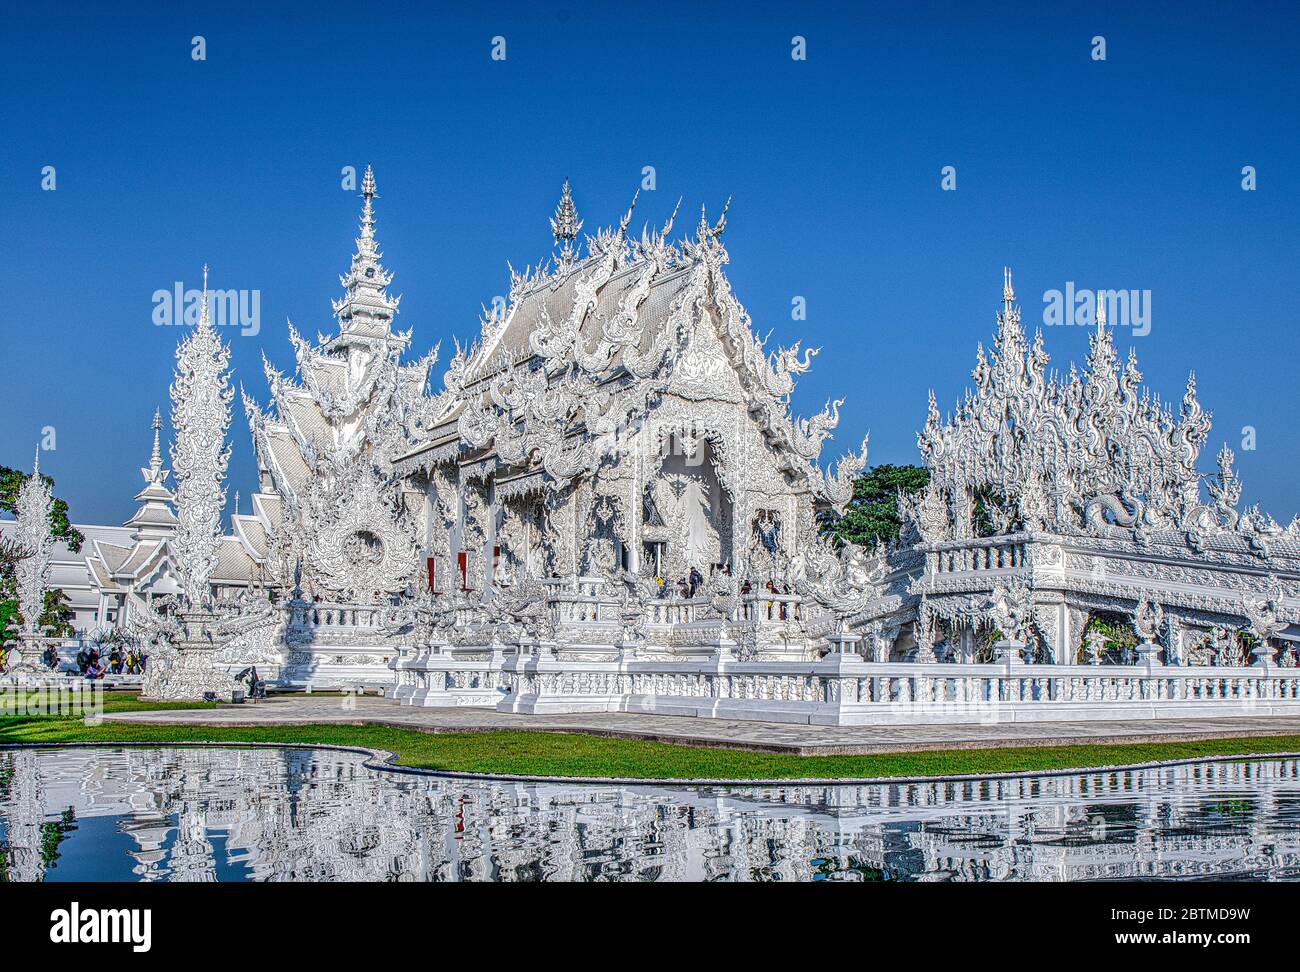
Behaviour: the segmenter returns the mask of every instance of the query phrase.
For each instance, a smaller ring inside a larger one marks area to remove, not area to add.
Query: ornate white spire
[[[200,324],[178,348],[175,376],[170,391],[175,439],[170,453],[176,480],[177,530],[174,539],[175,561],[186,596],[193,605],[206,604],[210,598],[210,579],[217,562],[220,543],[220,525],[225,503],[224,479],[231,451],[225,437],[230,423],[230,402],[233,395],[228,368],[230,351],[219,339],[209,320],[207,293],[207,269],[205,265],[203,303]]]
[[[135,539],[170,537],[174,532],[177,520],[172,504],[175,497],[165,484],[171,470],[164,468],[160,438],[162,423],[160,410],[156,409],[152,424],[153,442],[149,465],[140,469],[146,486],[134,498],[142,504],[127,525],[135,528]]]
[[[44,597],[50,566],[50,554],[54,541],[50,528],[50,517],[52,502],[50,487],[39,471],[39,457],[40,449],[38,445],[35,454],[32,475],[25,480],[19,491],[16,503],[17,541],[30,555],[19,561],[15,567],[19,605],[23,620],[23,630],[33,635],[39,634],[38,621],[44,609]]]
[[[162,425],[160,409],[156,409],[152,424],[153,434],[153,442],[149,468],[142,470],[146,484],[161,484],[168,474],[162,467],[162,458],[160,440],[160,434]]]
[[[374,220],[373,201],[377,196],[376,185],[372,166],[368,164],[363,177],[363,188],[362,193],[364,201],[361,225],[363,239],[374,240]]]
[[[153,409],[153,450],[149,456],[149,464],[139,471],[144,480],[144,489],[136,492],[135,498],[142,505],[125,524],[135,528],[134,539],[157,539],[169,537],[175,532],[175,512],[172,506],[176,498],[166,486],[166,480],[173,470],[162,468],[162,413],[157,409]]]
[[[556,243],[560,248],[558,262],[560,269],[567,269],[577,262],[575,240],[584,223],[579,217],[571,193],[570,183],[566,177],[562,187],[562,196],[550,221],[551,226]]]
[[[566,177],[562,187],[562,197],[556,208],[555,214],[550,221],[554,237],[557,244],[572,243],[576,238],[583,225],[582,221],[579,217],[572,197],[570,183]]]
[[[382,256],[375,235],[375,221],[373,201],[378,196],[372,167],[368,164],[363,179],[362,195],[364,199],[360,223],[360,232],[348,274],[339,278],[346,291],[344,296],[331,304],[343,334],[356,334],[363,338],[388,337],[391,333],[391,325],[398,311],[400,297],[389,297],[386,288],[392,283],[392,276],[380,263]]]

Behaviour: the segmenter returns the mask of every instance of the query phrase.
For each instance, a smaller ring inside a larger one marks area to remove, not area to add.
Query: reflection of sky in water
[[[297,749],[164,749],[0,750],[0,879],[110,881],[373,880],[1062,880],[1133,878],[1292,878],[1300,875],[1300,761],[1210,763],[1150,770],[958,783],[841,786],[681,787],[454,781],[366,770],[358,755]]]

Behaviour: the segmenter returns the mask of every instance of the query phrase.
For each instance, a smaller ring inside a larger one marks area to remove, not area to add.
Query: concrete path
[[[617,713],[603,713],[543,716],[499,713],[490,710],[414,708],[376,697],[345,698],[296,696],[216,709],[153,711],[107,714],[105,720],[139,723],[238,726],[267,726],[309,723],[380,724],[432,732],[459,732],[492,730],[557,731],[799,755],[867,754],[947,749],[976,749],[1020,746],[1184,741],[1251,736],[1300,735],[1300,717],[1274,716],[1137,721],[1033,723],[979,725],[832,727]]]

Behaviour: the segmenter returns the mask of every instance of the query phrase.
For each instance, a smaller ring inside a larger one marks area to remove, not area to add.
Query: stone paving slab
[[[1272,716],[1081,722],[835,727],[623,713],[525,715],[478,709],[415,708],[374,697],[343,698],[299,696],[202,710],[167,710],[105,714],[108,721],[178,725],[265,726],[312,723],[377,724],[430,732],[459,732],[505,730],[574,732],[702,746],[802,755],[858,755],[950,749],[1002,748],[1015,746],[1173,742],[1252,736],[1300,735],[1300,716]]]

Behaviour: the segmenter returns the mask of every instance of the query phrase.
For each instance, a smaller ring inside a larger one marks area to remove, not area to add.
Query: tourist
[[[689,597],[694,598],[699,587],[703,581],[703,577],[696,567],[692,567],[689,574]]]
[[[47,668],[52,670],[56,670],[59,662],[58,654],[53,645],[47,646],[43,654],[43,660]]]
[[[89,664],[89,650],[83,646],[78,652],[76,658],[76,664],[78,673],[84,675]]]

